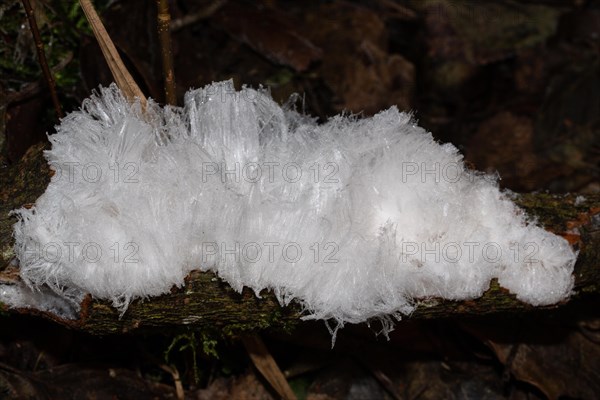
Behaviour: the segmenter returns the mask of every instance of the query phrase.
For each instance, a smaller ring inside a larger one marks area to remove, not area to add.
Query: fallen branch
[[[248,289],[239,294],[213,274],[194,271],[187,277],[185,287],[173,290],[168,294],[143,301],[134,301],[121,319],[118,312],[106,302],[86,299],[77,320],[65,320],[48,313],[27,309],[9,310],[14,313],[35,314],[73,328],[96,334],[103,334],[160,329],[186,329],[190,327],[207,331],[220,331],[226,334],[270,328],[287,329],[300,322],[301,310],[296,304],[282,308],[268,291],[259,299]],[[588,293],[600,294],[600,195],[591,195],[584,198],[573,195],[554,195],[538,193],[517,195],[516,202],[528,213],[537,217],[542,225],[551,231],[564,236],[580,251],[575,269],[575,293],[571,301]],[[11,167],[0,170],[0,276],[0,280],[17,280],[16,271],[8,265],[14,260],[12,230],[15,219],[7,214],[12,210],[33,202],[44,192],[51,174],[42,154],[44,145],[36,145],[30,149],[19,163]],[[481,315],[503,312],[517,313],[541,309],[523,303],[493,282],[490,289],[479,299],[458,302],[438,299],[423,299],[411,318],[440,318],[459,315]],[[562,306],[545,307],[551,309]]]

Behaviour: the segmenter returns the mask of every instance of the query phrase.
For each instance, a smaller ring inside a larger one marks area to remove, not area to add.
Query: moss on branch
[[[160,329],[179,330],[193,328],[208,332],[219,332],[227,335],[250,330],[273,329],[290,329],[300,321],[301,311],[300,306],[293,304],[287,307],[281,307],[270,292],[263,292],[260,300],[247,288],[240,295],[213,274],[196,271],[187,276],[185,287],[172,289],[171,293],[150,299],[134,301],[123,317],[108,303],[89,299],[85,300],[78,320],[67,321],[45,313],[29,310],[19,310],[10,312],[32,313],[46,317],[73,328],[96,334],[107,334]],[[536,217],[545,228],[567,238],[580,252],[575,269],[576,291],[574,298],[590,293],[600,293],[600,194],[582,198],[572,194],[558,195],[535,193],[516,195],[516,202],[529,214]],[[32,204],[44,191],[52,174],[42,156],[43,144],[32,147],[18,164],[0,170],[0,276],[14,256],[12,230],[15,219],[9,215],[9,211],[27,204]],[[458,315],[480,315],[502,312],[526,312],[535,308],[519,301],[493,281],[489,290],[479,299],[458,302],[438,299],[423,299],[411,318],[440,318]]]

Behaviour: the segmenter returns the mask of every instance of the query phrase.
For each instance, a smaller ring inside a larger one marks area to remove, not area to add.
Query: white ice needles
[[[46,285],[61,293],[83,292],[108,300],[123,311],[132,299],[167,293],[173,285],[180,285],[191,269],[212,270],[239,291],[243,286],[273,290],[283,305],[295,299],[303,305],[307,317],[356,323],[375,317],[399,316],[413,311],[414,299],[434,296],[450,299],[469,299],[482,295],[493,277],[523,301],[539,306],[564,300],[572,291],[575,254],[566,241],[533,224],[498,188],[494,178],[468,170],[454,145],[440,145],[407,115],[393,107],[370,118],[338,116],[323,124],[277,105],[267,93],[246,88],[236,92],[231,82],[219,82],[187,93],[183,109],[161,108],[151,101],[143,114],[138,105],[130,105],[115,86],[101,90],[63,120],[56,134],[50,136],[52,147],[45,155],[56,173],[33,209],[18,209],[19,221],[15,226],[16,248],[23,279],[34,288]]]

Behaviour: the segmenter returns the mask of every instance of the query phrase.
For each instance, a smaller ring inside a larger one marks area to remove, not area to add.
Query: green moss
[[[174,337],[164,354],[164,357],[166,364],[171,365],[173,364],[170,359],[171,354],[177,345],[177,352],[180,353],[187,351],[191,351],[192,361],[193,359],[192,365],[194,376],[194,380],[196,384],[200,381],[200,377],[198,365],[197,352],[197,342],[196,334],[192,332],[186,332],[188,333],[181,334]],[[203,343],[203,350],[204,348],[204,341]]]
[[[11,211],[21,207],[25,204],[34,202],[45,190],[49,179],[48,168],[42,153],[44,149],[44,145],[37,145],[32,147],[18,164],[8,168],[0,168],[0,269],[4,268],[14,256],[13,247],[13,226],[16,221],[16,217],[9,215]]]
[[[305,375],[300,376],[289,380],[290,387],[296,396],[298,400],[302,400],[307,398],[309,390],[309,388],[312,383],[313,379],[309,376]]]
[[[218,359],[219,355],[216,348],[217,348],[218,342],[217,340],[211,337],[205,332],[204,331],[201,335],[202,347],[204,354],[211,356]]]
[[[80,101],[76,92],[81,80],[79,54],[83,37],[93,37],[91,29],[77,0],[50,0],[32,2],[40,35],[48,65],[53,72],[59,99],[64,109],[68,110],[78,106]],[[24,8],[20,0],[4,0],[0,6],[0,33],[4,39],[0,43],[0,86],[6,91],[19,91],[25,84],[44,81],[42,70],[39,63],[36,49]],[[43,122],[50,132],[56,119],[51,108]],[[99,13],[106,9],[109,0],[93,1]]]

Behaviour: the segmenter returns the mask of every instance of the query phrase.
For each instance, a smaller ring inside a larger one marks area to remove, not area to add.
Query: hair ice
[[[114,84],[85,100],[81,109],[63,119],[55,134],[49,136],[52,147],[45,154],[56,174],[33,208],[17,210],[19,220],[14,229],[22,277],[32,288],[47,285],[58,293],[91,293],[95,298],[108,299],[123,312],[132,299],[165,294],[173,285],[180,286],[191,269],[212,270],[238,291],[246,285],[258,293],[264,289],[272,290],[283,305],[295,300],[302,304],[307,318],[335,320],[340,327],[344,322],[358,323],[374,317],[387,318],[412,313],[416,299],[434,296],[454,300],[480,297],[493,278],[523,301],[537,306],[563,301],[571,293],[576,255],[565,240],[535,225],[499,188],[493,177],[467,169],[453,144],[439,144],[407,114],[393,107],[370,118],[337,115],[324,124],[277,105],[265,91],[246,88],[236,92],[230,80],[187,92],[183,108],[162,108],[150,101],[143,113],[138,104],[129,104]]]

